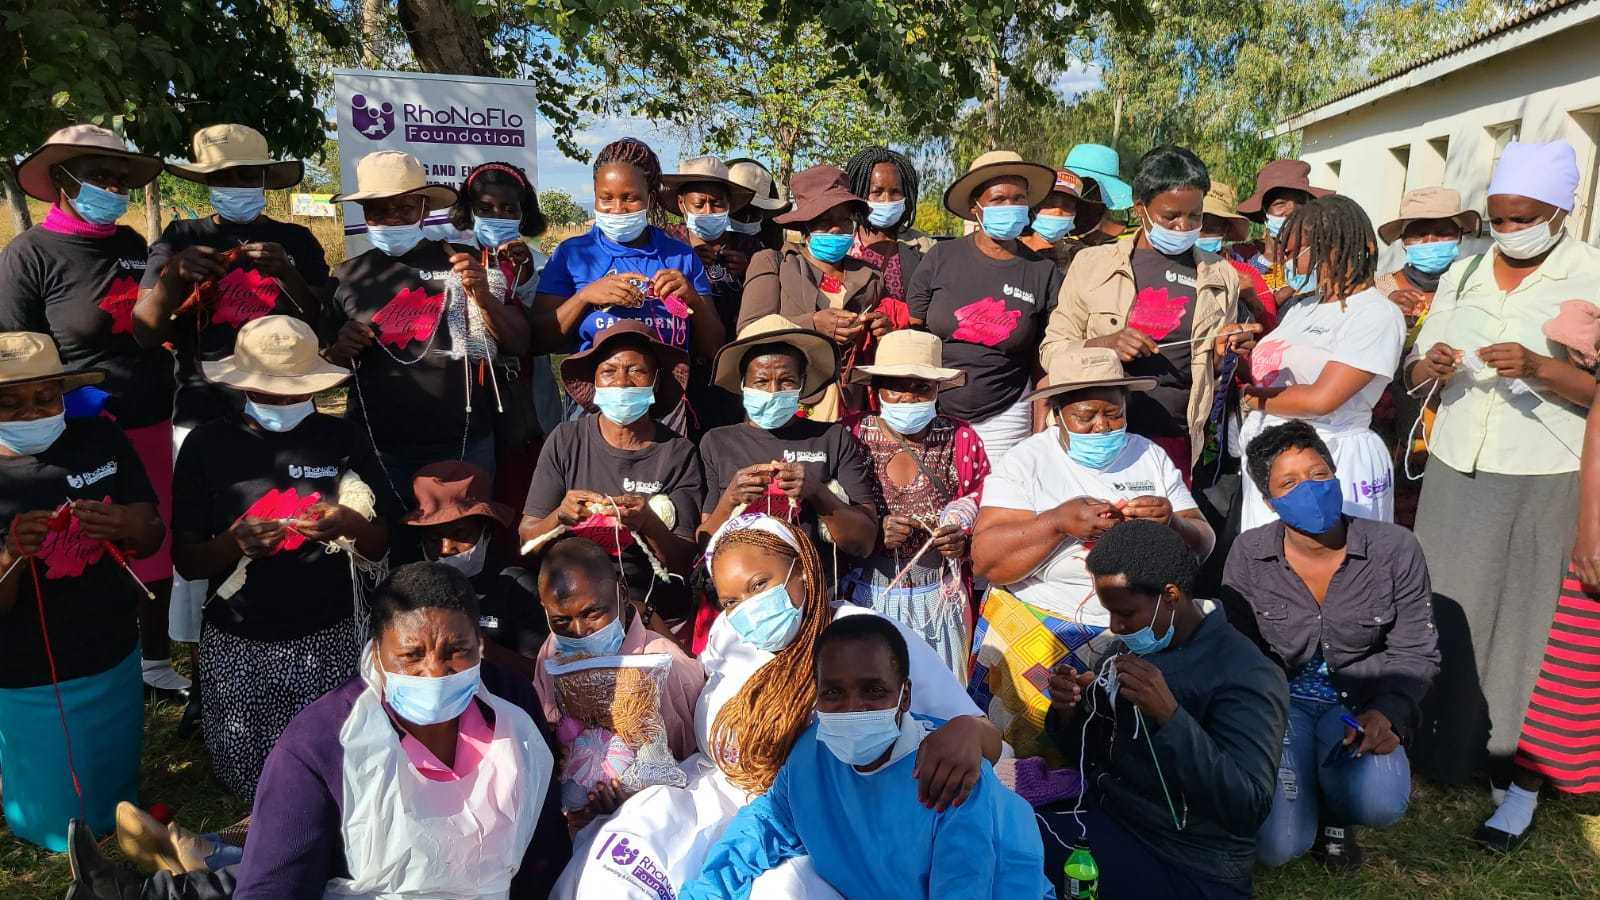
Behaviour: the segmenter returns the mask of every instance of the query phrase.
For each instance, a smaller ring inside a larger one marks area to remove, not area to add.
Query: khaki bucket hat
[[[1057,178],[1056,170],[1040,164],[1025,161],[1018,153],[1008,150],[993,150],[980,155],[972,161],[967,173],[957,180],[946,190],[943,200],[945,208],[959,218],[972,222],[971,197],[981,185],[996,178],[1009,176],[1022,178],[1027,184],[1029,206],[1037,206],[1054,188]]]
[[[1238,212],[1235,192],[1231,186],[1225,183],[1213,180],[1209,192],[1205,195],[1202,213],[1224,219],[1229,226],[1225,238],[1232,242],[1239,242],[1248,239],[1251,224],[1249,219]]]
[[[742,391],[741,359],[748,349],[757,345],[774,343],[791,345],[804,355],[807,362],[804,382],[801,388],[801,400],[808,400],[821,393],[834,380],[837,369],[837,352],[832,342],[820,333],[799,327],[781,315],[769,314],[751,322],[740,331],[737,339],[721,348],[715,357],[713,383],[738,396]]]
[[[166,169],[175,176],[193,182],[209,184],[209,175],[229,169],[244,167],[264,167],[265,188],[275,190],[287,189],[299,183],[303,176],[303,163],[298,160],[278,160],[271,157],[266,139],[259,131],[241,124],[220,124],[204,128],[196,132],[192,140],[193,163],[168,163]]]
[[[446,186],[428,183],[421,163],[410,154],[393,150],[384,150],[367,154],[357,164],[357,190],[348,194],[338,194],[331,198],[332,203],[383,199],[417,193],[426,197],[428,201],[427,210],[433,211],[450,207],[457,199],[456,191]]]
[[[1090,348],[1086,347],[1058,353],[1053,357],[1047,375],[1047,384],[1027,394],[1023,399],[1029,401],[1043,399],[1078,390],[1100,387],[1124,387],[1132,391],[1147,392],[1157,385],[1157,379],[1152,377],[1130,377],[1126,375],[1117,352],[1108,348]]]
[[[202,362],[202,372],[208,380],[234,388],[280,396],[293,396],[314,394],[338,385],[350,377],[351,371],[326,361],[319,354],[317,337],[308,324],[289,316],[271,315],[252,320],[238,330],[234,354],[220,360]]]
[[[958,387],[966,384],[967,376],[963,370],[942,367],[942,340],[933,333],[903,329],[890,333],[882,338],[876,351],[873,364],[855,367],[849,379],[852,383],[867,383],[873,377],[906,378],[919,378],[936,382],[942,388]]]
[[[162,172],[163,162],[159,157],[130,151],[122,139],[108,129],[88,124],[65,127],[54,132],[43,145],[17,165],[16,174],[19,185],[28,196],[50,203],[57,199],[58,192],[50,176],[51,167],[78,157],[89,156],[109,156],[128,160],[131,166],[129,187],[140,187],[154,180]]]
[[[738,185],[751,190],[753,197],[749,204],[765,212],[772,213],[784,210],[789,204],[769,170],[758,161],[747,159],[739,159],[728,163],[729,180]]]
[[[23,385],[55,380],[63,381],[63,391],[104,381],[104,373],[97,370],[69,371],[64,368],[54,341],[48,335],[31,332],[0,332],[0,387]]]
[[[1398,217],[1384,224],[1377,229],[1378,238],[1386,244],[1399,240],[1406,227],[1413,221],[1448,219],[1454,221],[1467,235],[1476,235],[1481,226],[1481,217],[1476,211],[1463,209],[1459,192],[1453,189],[1441,187],[1424,187],[1407,192],[1402,198]]]
[[[680,205],[679,192],[686,186],[698,183],[722,184],[729,192],[729,212],[736,211],[750,204],[755,195],[754,190],[731,179],[729,168],[718,158],[704,155],[684,161],[680,165],[680,171],[662,176],[663,187],[659,194],[661,205],[669,211],[681,216],[683,212]]]

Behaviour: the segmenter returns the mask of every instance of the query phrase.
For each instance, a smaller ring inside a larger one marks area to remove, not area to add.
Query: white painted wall
[[[1600,239],[1600,215],[1594,215],[1600,133],[1600,21],[1591,21],[1489,58],[1461,70],[1374,101],[1342,115],[1308,125],[1303,132],[1302,157],[1312,165],[1312,183],[1334,189],[1360,202],[1376,226],[1395,217],[1402,192],[1411,188],[1441,184],[1461,191],[1466,205],[1482,212],[1502,126],[1512,126],[1522,142],[1569,140],[1577,151],[1582,179],[1574,219],[1586,241]],[[1408,157],[1405,167],[1397,160],[1401,154]]]

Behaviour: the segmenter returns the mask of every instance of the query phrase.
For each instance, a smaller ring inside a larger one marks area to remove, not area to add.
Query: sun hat
[[[266,138],[257,130],[241,124],[219,124],[204,128],[196,132],[192,140],[193,163],[168,163],[165,169],[178,178],[209,185],[208,175],[229,169],[243,167],[265,167],[265,188],[276,190],[286,189],[299,183],[303,176],[303,163],[299,160],[278,160],[271,158]]]
[[[492,480],[486,471],[468,462],[451,460],[432,463],[417,470],[411,483],[418,505],[403,518],[404,524],[421,527],[446,524],[474,516],[488,516],[507,529],[516,521],[514,510],[509,506],[492,500]]]
[[[416,193],[420,193],[428,199],[428,211],[443,209],[455,203],[458,193],[446,185],[428,184],[422,164],[412,155],[397,150],[382,150],[370,153],[360,159],[356,166],[357,190],[348,194],[337,194],[329,200],[333,203],[383,199]]]
[[[50,136],[45,143],[18,164],[16,170],[17,183],[27,195],[46,202],[55,202],[59,193],[50,176],[51,167],[78,157],[89,156],[109,156],[128,160],[131,165],[129,187],[140,187],[152,181],[162,172],[163,162],[159,157],[130,151],[122,139],[112,132],[96,125],[80,124],[59,129]]]
[[[63,381],[63,391],[104,381],[105,374],[97,370],[68,371],[64,368],[54,341],[46,334],[17,331],[13,332],[0,332],[0,386],[15,386],[55,380]]]
[[[1203,214],[1215,216],[1228,221],[1229,231],[1225,236],[1227,240],[1237,242],[1246,240],[1249,236],[1250,220],[1238,212],[1235,192],[1231,186],[1219,181],[1213,180],[1203,202]]]
[[[1508,143],[1496,164],[1486,195],[1514,195],[1528,197],[1570,212],[1574,209],[1579,179],[1579,173],[1574,148],[1564,140],[1540,144]]]
[[[728,162],[728,180],[735,184],[751,191],[752,199],[749,204],[765,212],[780,212],[788,206],[787,200],[782,196],[770,171],[762,164],[752,159],[741,158]]]
[[[283,315],[269,315],[248,322],[237,331],[234,354],[219,360],[202,362],[202,372],[209,381],[238,389],[282,396],[294,396],[318,393],[342,383],[352,375],[349,370],[324,360],[319,354],[317,336],[310,326],[298,319]]]
[[[588,349],[568,356],[560,363],[560,372],[570,395],[585,395],[591,399],[596,367],[616,350],[615,344],[621,339],[630,339],[635,343],[642,340],[651,350],[656,362],[658,372],[651,414],[658,418],[674,410],[683,396],[683,382],[676,375],[681,366],[686,381],[688,358],[686,351],[661,342],[653,330],[639,320],[619,319],[596,333]],[[577,385],[587,386],[587,391],[575,389]]]
[[[942,367],[942,339],[929,332],[902,329],[890,333],[882,338],[876,351],[873,364],[856,366],[850,377],[851,383],[867,383],[872,377],[905,378],[920,378],[937,382],[940,388],[958,387],[966,383],[967,375],[963,370]]]
[[[1481,228],[1481,216],[1475,211],[1463,209],[1459,192],[1453,189],[1441,187],[1424,187],[1407,192],[1402,198],[1397,218],[1385,223],[1377,229],[1377,234],[1382,243],[1392,243],[1401,238],[1406,227],[1413,221],[1437,220],[1448,219],[1454,221],[1466,234],[1476,234]]]
[[[1063,168],[1096,183],[1100,190],[1100,194],[1106,205],[1113,210],[1122,210],[1132,207],[1132,187],[1120,178],[1120,161],[1117,152],[1112,147],[1096,144],[1077,144],[1069,151],[1064,161]]]
[[[1125,387],[1131,391],[1146,392],[1158,385],[1155,377],[1130,377],[1126,375],[1117,352],[1108,348],[1085,347],[1058,352],[1052,359],[1047,374],[1046,384],[1022,397],[1024,401],[1043,399],[1082,389],[1100,387]]]
[[[711,156],[701,156],[681,162],[678,172],[662,175],[663,186],[658,196],[663,207],[676,214],[683,215],[678,195],[684,187],[698,183],[713,183],[725,185],[729,193],[729,212],[748,206],[755,195],[755,191],[731,179],[729,169],[721,160]]]
[[[1331,196],[1335,191],[1311,186],[1309,180],[1311,169],[1309,163],[1295,159],[1278,159],[1268,163],[1259,170],[1254,193],[1238,205],[1238,211],[1253,221],[1264,222],[1265,216],[1263,205],[1267,193],[1275,189],[1284,189],[1300,191],[1316,198]]]
[[[969,221],[975,221],[970,208],[972,196],[983,184],[1000,177],[1021,177],[1027,184],[1028,206],[1036,206],[1053,190],[1057,179],[1056,171],[1040,164],[1028,162],[1015,152],[1008,150],[992,150],[980,155],[972,161],[966,174],[959,178],[945,191],[943,202],[946,209],[959,218]]]
[[[820,333],[794,325],[791,321],[778,314],[769,314],[754,320],[741,329],[736,340],[722,347],[715,356],[713,383],[736,395],[742,394],[742,359],[747,349],[762,344],[786,344],[799,350],[807,360],[805,380],[801,388],[801,399],[807,400],[821,393],[834,380],[837,370],[837,352],[833,343]]]
[[[843,171],[837,167],[828,165],[818,165],[795,174],[791,183],[793,206],[791,210],[775,217],[774,222],[786,225],[795,225],[809,222],[841,204],[854,204],[864,216],[867,209],[866,200],[852,193]]]

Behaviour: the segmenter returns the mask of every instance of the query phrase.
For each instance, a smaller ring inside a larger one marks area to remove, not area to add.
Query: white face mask
[[[1520,260],[1534,258],[1550,250],[1564,234],[1564,228],[1555,230],[1549,220],[1516,231],[1504,232],[1491,228],[1491,233],[1498,250],[1507,257]]]
[[[282,405],[259,404],[255,401],[247,398],[244,409],[247,415],[268,431],[276,433],[290,432],[315,412],[314,402],[308,399],[297,403]]]
[[[479,536],[471,550],[448,556],[440,556],[436,561],[459,571],[470,578],[478,576],[484,568],[489,541],[486,528]]]

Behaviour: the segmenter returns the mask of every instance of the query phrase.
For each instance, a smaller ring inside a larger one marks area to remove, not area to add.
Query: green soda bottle
[[[1064,865],[1064,887],[1061,900],[1096,900],[1098,896],[1098,865],[1087,847],[1075,847]]]

